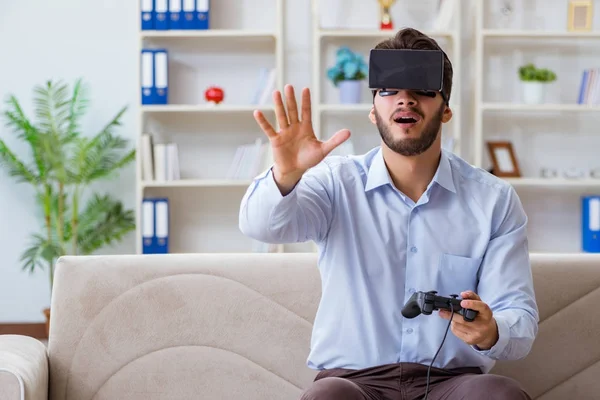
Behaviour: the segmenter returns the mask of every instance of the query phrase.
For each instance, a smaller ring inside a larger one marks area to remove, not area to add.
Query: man
[[[351,136],[345,128],[323,142],[316,139],[311,123],[310,91],[303,89],[300,113],[292,86],[285,86],[287,113],[280,92],[274,92],[275,110],[280,129],[277,133],[260,112],[255,112],[255,118],[271,142],[275,165],[253,181],[244,198],[240,210],[240,230],[246,235],[265,242],[284,243],[313,240],[319,245],[319,268],[322,280],[322,299],[315,319],[308,366],[319,371],[312,386],[305,391],[301,399],[418,399],[427,393],[428,399],[529,399],[516,381],[489,373],[496,360],[521,359],[528,354],[538,330],[538,313],[533,289],[526,233],[527,218],[512,186],[441,148],[441,125],[451,120],[452,65],[444,53],[444,79],[442,92],[426,93],[400,89],[375,90],[370,118],[381,134],[381,146],[361,156],[325,156]],[[480,312],[472,323],[443,310],[411,319],[402,317],[400,310],[415,291],[434,291],[443,296],[458,294],[464,299],[460,306]],[[404,29],[375,48],[441,50],[435,41],[415,29]],[[452,329],[441,346],[449,322]]]

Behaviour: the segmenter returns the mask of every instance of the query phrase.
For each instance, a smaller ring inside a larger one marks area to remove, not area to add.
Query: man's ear
[[[374,107],[373,105],[369,113],[369,119],[372,123],[376,125],[376,119],[375,114]]]
[[[448,106],[446,106],[442,116],[442,122],[445,123],[449,122],[451,119],[453,115],[452,109]]]

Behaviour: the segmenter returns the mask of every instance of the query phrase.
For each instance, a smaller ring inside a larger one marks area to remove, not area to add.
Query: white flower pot
[[[338,83],[340,98],[340,102],[343,104],[357,104],[361,102],[362,86],[360,80],[345,80]]]
[[[526,104],[542,104],[545,99],[546,83],[542,82],[522,82],[523,92],[523,102]]]

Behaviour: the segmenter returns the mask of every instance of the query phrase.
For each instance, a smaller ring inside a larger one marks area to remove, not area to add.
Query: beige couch
[[[313,318],[320,298],[320,282],[314,254],[205,255],[181,255],[65,257],[58,264],[52,307],[51,328],[48,349],[32,338],[8,335],[0,338],[0,400],[36,400],[49,398],[53,400],[254,399],[296,399],[316,374],[305,366]],[[532,256],[536,292],[542,319],[538,338],[530,355],[525,360],[497,364],[493,372],[511,376],[521,381],[535,399],[600,399],[600,256],[555,256]]]

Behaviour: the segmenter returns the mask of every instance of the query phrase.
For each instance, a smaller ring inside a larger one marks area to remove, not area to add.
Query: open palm
[[[310,91],[306,88],[302,90],[301,119],[300,118],[293,87],[287,84],[284,89],[286,100],[287,114],[280,91],[273,92],[276,116],[280,129],[279,133],[275,130],[260,111],[255,111],[254,117],[270,141],[276,170],[282,176],[301,176],[305,171],[321,162],[328,154],[350,137],[350,132],[346,129],[338,131],[328,141],[321,141],[316,138],[312,124]]]

